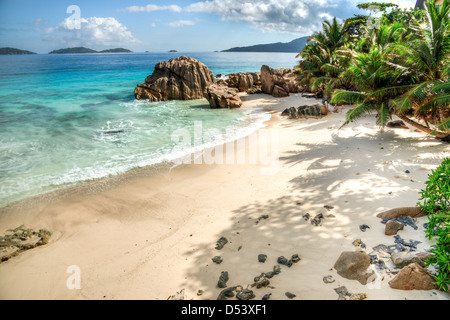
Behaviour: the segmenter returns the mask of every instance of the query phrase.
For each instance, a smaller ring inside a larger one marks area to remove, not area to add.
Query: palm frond
[[[377,125],[378,125],[383,128],[387,125],[388,122],[391,118],[391,114],[389,106],[387,102],[383,102],[379,107],[378,111],[379,109],[377,120]]]
[[[375,110],[377,109],[377,105],[372,103],[363,103],[356,105],[353,109],[349,110],[346,115],[346,120],[342,126],[341,127],[341,128],[345,126],[351,122],[356,120],[365,114],[370,113]]]
[[[333,96],[330,102],[333,103],[337,103],[356,104],[360,104],[364,102],[368,96],[364,93],[339,89],[333,93]]]

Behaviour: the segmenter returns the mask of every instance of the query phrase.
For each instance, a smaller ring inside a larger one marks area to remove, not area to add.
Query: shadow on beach
[[[288,185],[267,184],[261,199],[267,199],[270,194],[278,194],[282,191],[282,196],[245,204],[233,210],[232,226],[217,233],[217,238],[226,237],[229,241],[222,250],[216,250],[213,243],[193,248],[189,252],[196,251],[196,268],[190,271],[184,285],[192,291],[202,290],[206,293],[197,299],[215,299],[221,291],[216,285],[222,270],[229,273],[228,287],[237,285],[253,290],[257,300],[270,293],[273,300],[287,300],[286,291],[295,294],[295,299],[338,299],[337,293],[333,290],[343,284],[355,292],[366,292],[371,290],[355,281],[349,281],[339,277],[332,269],[334,263],[342,252],[355,250],[352,242],[359,238],[372,247],[382,243],[393,244],[393,239],[384,235],[384,227],[375,214],[396,207],[415,206],[431,168],[438,165],[447,147],[434,139],[394,130],[364,132],[365,127],[360,122],[340,131],[332,128],[331,138],[322,144],[310,143],[305,135],[323,128],[327,119],[298,126],[298,142],[292,150],[280,155],[281,170],[296,170],[300,173],[289,180]],[[289,259],[297,253],[302,260],[289,267],[281,265],[281,273],[270,279],[270,285],[259,289],[252,286],[255,277],[272,270],[281,255]],[[367,296],[377,299],[386,299],[382,290],[372,290]],[[319,226],[311,225],[311,219],[320,214],[324,217]],[[395,299],[401,299],[405,292],[392,290],[388,293]],[[322,279],[331,273],[336,280],[333,284],[325,284]],[[221,256],[223,261],[219,266],[210,260],[215,256]],[[265,263],[258,262],[258,254],[268,255]],[[282,122],[283,127],[295,127],[297,122]],[[367,232],[362,232],[359,227],[362,223],[370,226]],[[366,117],[363,121],[373,122],[373,117]],[[306,214],[310,214],[310,220],[304,219]]]

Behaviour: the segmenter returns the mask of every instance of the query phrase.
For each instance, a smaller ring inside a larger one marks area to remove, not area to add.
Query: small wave
[[[202,142],[184,147],[177,146],[170,138],[171,131],[164,127],[156,128],[153,123],[147,128],[138,129],[133,121],[127,120],[108,121],[105,125],[95,131],[92,139],[106,144],[111,143],[122,148],[126,143],[132,147],[129,152],[119,152],[102,160],[92,155],[92,163],[84,161],[84,165],[80,163],[78,165],[74,162],[72,167],[62,172],[50,172],[38,175],[31,173],[14,181],[5,181],[5,185],[0,186],[0,198],[7,202],[21,198],[25,195],[35,195],[71,185],[85,181],[90,181],[125,173],[135,169],[166,163],[179,163],[176,161],[192,154],[199,154],[204,150],[247,137],[265,126],[265,122],[269,120],[271,116],[268,112],[242,109],[242,116],[235,117],[228,126],[220,128],[215,126],[217,130],[208,131],[206,127],[203,133]],[[155,148],[149,148],[141,144],[142,140],[157,136],[158,132],[169,134],[166,143]],[[142,106],[140,102],[132,102],[131,107]],[[97,153],[101,155],[102,146],[98,146]],[[167,104],[160,104],[161,109],[167,108]],[[113,149],[107,146],[111,155]],[[136,125],[141,126],[142,122]],[[216,135],[219,130],[220,134]]]

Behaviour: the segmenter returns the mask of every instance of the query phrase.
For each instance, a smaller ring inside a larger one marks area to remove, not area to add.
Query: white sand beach
[[[450,154],[450,146],[413,129],[386,129],[382,132],[375,124],[375,114],[340,129],[345,117],[345,112],[330,114],[322,119],[292,120],[280,115],[288,107],[317,102],[297,95],[281,99],[259,94],[250,96],[243,94],[244,108],[264,108],[272,113],[272,119],[255,136],[263,134],[276,138],[277,161],[271,163],[195,164],[186,164],[172,168],[146,168],[127,174],[87,183],[58,192],[22,201],[0,210],[0,234],[22,225],[37,230],[42,228],[53,232],[48,245],[26,251],[0,265],[0,299],[136,299],[165,300],[184,288],[186,299],[202,300],[216,299],[222,289],[216,286],[222,270],[229,273],[228,286],[249,286],[257,275],[272,270],[280,256],[290,257],[296,253],[302,259],[290,267],[281,266],[281,273],[270,279],[270,287],[253,290],[257,300],[271,292],[271,300],[287,300],[286,291],[296,295],[292,300],[336,300],[339,296],[333,289],[344,286],[354,293],[365,293],[368,300],[449,299],[450,295],[439,291],[394,290],[387,284],[395,275],[383,274],[372,285],[363,285],[357,281],[343,278],[332,269],[341,252],[359,250],[351,242],[360,238],[366,245],[366,253],[379,244],[392,245],[393,237],[384,235],[384,226],[375,215],[389,209],[415,206],[428,175]],[[419,251],[429,249],[432,243],[425,238],[423,227],[428,218],[420,218],[416,223],[420,230],[407,227],[398,233],[404,239],[420,240]],[[68,270],[71,265],[79,267],[82,287],[72,290],[67,287]],[[318,227],[302,218],[307,212],[313,217],[321,213],[326,217]],[[229,240],[222,250],[215,250],[216,241],[224,236]],[[256,145],[247,140],[245,147],[249,155]],[[327,284],[321,279],[330,274],[336,282]],[[220,255],[224,261],[218,265],[210,259]],[[268,255],[264,263],[258,262],[258,254]],[[365,232],[360,230],[361,225],[370,226]]]

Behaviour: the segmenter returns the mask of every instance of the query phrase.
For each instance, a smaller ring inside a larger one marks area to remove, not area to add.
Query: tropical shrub
[[[421,200],[424,202],[418,204],[428,215],[428,220],[426,234],[429,239],[435,239],[436,243],[433,247],[431,251],[434,255],[426,260],[426,266],[432,265],[437,266],[438,270],[435,279],[437,284],[441,290],[448,291],[450,283],[450,158],[446,158],[437,169],[430,174],[426,183],[426,188],[421,191]]]

